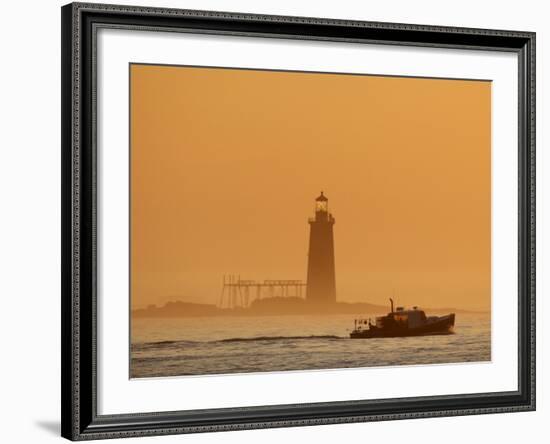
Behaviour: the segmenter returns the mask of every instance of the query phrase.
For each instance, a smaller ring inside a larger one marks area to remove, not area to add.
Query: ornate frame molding
[[[525,32],[326,19],[94,4],[72,3],[62,8],[62,303],[62,436],[72,440],[96,439],[278,427],[526,411],[535,409],[535,70],[535,33]],[[206,410],[110,415],[97,415],[96,346],[96,244],[95,40],[98,27],[144,29],[155,31],[196,32],[276,38],[306,39],[516,52],[519,60],[519,231],[518,235],[519,249],[519,372],[518,391],[463,395],[362,401],[355,401]]]

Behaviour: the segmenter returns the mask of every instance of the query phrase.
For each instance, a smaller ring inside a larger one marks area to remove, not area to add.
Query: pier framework
[[[248,280],[242,280],[239,275],[224,275],[222,289],[219,304],[219,308],[235,308],[239,307],[246,308],[255,300],[259,300],[265,297],[296,297],[303,298],[303,290],[306,286],[306,283],[300,280],[266,280],[262,281]]]

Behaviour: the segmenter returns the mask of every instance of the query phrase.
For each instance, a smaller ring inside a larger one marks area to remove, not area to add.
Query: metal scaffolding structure
[[[303,289],[307,284],[299,280],[266,280],[262,281],[246,280],[242,280],[239,275],[224,275],[222,288],[219,305],[220,308],[235,308],[240,307],[244,308],[249,307],[254,300],[259,300],[265,297],[298,297],[302,298]]]

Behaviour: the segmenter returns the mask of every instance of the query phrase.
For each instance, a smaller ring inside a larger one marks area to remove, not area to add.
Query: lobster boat
[[[425,312],[417,307],[410,309],[406,309],[403,307],[397,307],[394,311],[394,306],[393,299],[390,299],[391,306],[391,310],[387,315],[376,317],[374,322],[370,319],[355,319],[355,324],[354,329],[350,334],[350,338],[354,339],[367,338],[378,338],[401,337],[452,334],[454,331],[455,313],[451,313],[443,316],[426,316]]]

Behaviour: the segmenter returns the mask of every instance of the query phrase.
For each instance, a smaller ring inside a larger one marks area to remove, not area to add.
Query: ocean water
[[[285,316],[172,318],[168,319],[148,318],[133,319],[131,329],[131,378],[235,373],[384,366],[491,361],[490,314],[456,314],[455,334],[448,335],[396,338],[350,339],[349,334],[353,327],[356,315],[289,315]],[[374,318],[374,314],[363,316]]]

